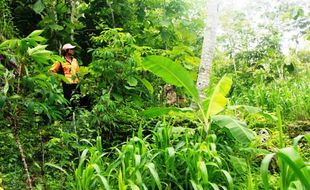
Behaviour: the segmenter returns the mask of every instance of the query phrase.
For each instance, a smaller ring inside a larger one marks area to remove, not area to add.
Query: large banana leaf
[[[207,119],[211,116],[215,115],[224,110],[228,102],[228,98],[225,97],[229,92],[231,88],[232,83],[232,79],[226,75],[222,77],[222,78],[216,86],[212,94],[211,98],[206,100],[204,103],[204,107],[206,114]]]
[[[198,103],[199,99],[198,94],[198,92],[194,83],[188,71],[187,71],[180,65],[165,57],[152,55],[147,57],[143,60],[142,64],[145,69],[150,71],[156,75],[160,77],[166,82],[170,84],[172,84],[179,87],[183,87],[186,89],[186,93],[189,95]]]
[[[235,139],[241,143],[245,144],[251,142],[255,137],[255,135],[253,131],[247,128],[245,123],[234,118],[229,116],[222,115],[212,116],[212,123],[213,123],[219,126],[219,127],[228,129],[228,130]]]

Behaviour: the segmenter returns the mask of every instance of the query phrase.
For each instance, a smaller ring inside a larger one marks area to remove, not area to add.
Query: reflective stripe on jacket
[[[71,64],[68,60],[67,61],[60,64],[60,62],[57,62],[53,64],[50,70],[51,71],[55,73],[56,73],[60,70],[60,66],[62,66],[64,73],[64,75],[71,85],[72,84],[76,84],[80,81],[79,80],[76,74],[79,70],[79,66],[77,61],[74,57],[71,62]]]

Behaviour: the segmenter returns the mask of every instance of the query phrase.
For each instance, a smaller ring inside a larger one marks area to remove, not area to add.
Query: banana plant
[[[242,125],[232,118],[228,119],[229,116],[223,117],[215,117],[213,120],[212,118],[224,110],[228,102],[228,98],[226,97],[230,90],[232,85],[232,79],[225,74],[216,86],[211,95],[211,96],[204,101],[201,101],[198,94],[198,91],[188,71],[180,65],[165,57],[152,55],[153,56],[147,56],[142,62],[144,69],[149,71],[161,78],[167,83],[180,87],[184,88],[186,94],[189,95],[196,104],[198,108],[198,111],[202,117],[200,119],[204,125],[204,130],[207,135],[210,129],[210,124],[212,120],[217,123],[222,127],[227,128],[233,135],[237,140],[244,142],[250,142],[254,137],[254,133],[250,130],[246,128],[244,124]],[[178,110],[183,111],[194,111],[190,109],[183,110],[185,109],[171,108],[153,108],[149,109],[144,112],[146,116],[158,116],[169,112]]]

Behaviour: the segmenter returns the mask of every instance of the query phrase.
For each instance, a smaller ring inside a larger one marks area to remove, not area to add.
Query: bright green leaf
[[[179,87],[183,87],[186,89],[186,93],[192,97],[196,102],[199,102],[198,92],[194,83],[188,71],[187,71],[180,65],[167,58],[160,56],[147,56],[142,63],[145,69],[150,71],[154,73],[156,75],[160,77],[166,82],[170,84],[172,84]]]
[[[217,114],[223,110],[228,102],[228,100],[225,96],[227,95],[230,90],[232,84],[232,80],[231,78],[227,76],[223,76],[222,78],[216,86],[214,90],[210,99],[203,103],[205,108],[205,103],[208,102],[208,107],[205,111],[207,114],[207,116],[205,117],[209,118],[209,116],[212,116]]]
[[[37,0],[37,1],[33,6],[33,10],[38,14],[39,14],[44,10],[45,6],[42,2],[41,0]]]
[[[131,86],[133,87],[137,85],[138,82],[136,78],[131,76],[130,75],[127,79],[127,83]]]

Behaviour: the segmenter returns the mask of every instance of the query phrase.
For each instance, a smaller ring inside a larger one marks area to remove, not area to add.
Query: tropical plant
[[[9,1],[5,0],[1,0],[0,3],[0,15],[2,19],[1,18],[0,25],[0,42],[2,42],[7,39],[13,38],[15,34],[15,29],[12,21],[12,17],[11,12],[8,5]]]
[[[49,89],[53,89],[53,81],[45,74],[40,72],[45,69],[46,65],[52,61],[60,60],[59,56],[55,56],[49,51],[45,50],[46,46],[39,43],[45,41],[45,39],[39,35],[44,31],[34,31],[28,37],[21,39],[13,39],[7,40],[0,44],[0,53],[6,56],[12,64],[16,65],[12,72],[5,68],[1,68],[1,80],[4,84],[3,90],[1,92],[1,122],[4,122],[3,126],[9,127],[14,138],[17,147],[19,151],[27,180],[28,188],[33,189],[31,176],[27,162],[27,157],[24,149],[22,140],[20,137],[20,133],[28,127],[41,125],[52,120],[61,118],[61,114],[55,107],[60,104],[64,104],[65,100],[61,98],[59,92],[46,90]],[[35,117],[28,118],[34,113]]]
[[[184,87],[185,91],[188,95],[192,97],[194,102],[197,103],[199,110],[200,118],[198,118],[203,124],[205,133],[208,134],[210,129],[210,119],[217,114],[224,110],[229,100],[225,97],[229,92],[232,84],[232,80],[229,76],[224,76],[217,85],[212,92],[211,96],[203,102],[200,101],[197,90],[195,86],[193,81],[187,71],[181,66],[166,58],[158,56],[150,56],[146,57],[143,63],[144,68],[151,71],[158,76],[162,77],[166,82],[177,86]],[[245,132],[240,134],[245,135],[244,139],[246,139],[249,141],[254,137],[252,132],[248,130],[245,131],[243,129],[244,125],[240,125],[235,122],[230,118],[232,122],[224,122],[224,126],[226,126],[229,130],[231,132],[237,129]],[[213,120],[217,121],[225,118],[218,117]],[[168,111],[164,111],[165,114]],[[161,114],[160,111],[157,113]]]

